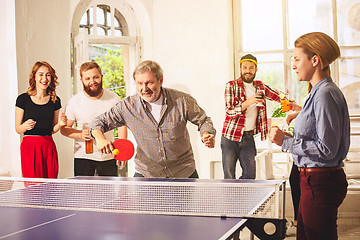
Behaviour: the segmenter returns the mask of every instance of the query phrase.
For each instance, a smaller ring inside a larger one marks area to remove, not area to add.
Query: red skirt
[[[57,178],[58,174],[58,155],[55,143],[53,140],[52,136],[24,136],[23,140],[21,144],[21,159],[22,173],[23,177],[36,178]]]

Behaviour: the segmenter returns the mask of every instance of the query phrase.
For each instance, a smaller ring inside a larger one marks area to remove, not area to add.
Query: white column
[[[16,98],[18,94],[17,74],[16,53],[15,22],[15,0],[0,0],[0,20],[2,27],[2,34],[0,34],[0,51],[2,56],[0,59],[0,68],[1,76],[0,78],[2,91],[0,97],[0,110],[1,114],[0,123],[0,174],[4,175],[11,174],[11,176],[21,176],[20,155],[20,136],[15,132],[14,121],[15,114],[14,113]]]

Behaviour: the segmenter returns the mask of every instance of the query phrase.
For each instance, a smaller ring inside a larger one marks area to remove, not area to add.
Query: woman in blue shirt
[[[272,128],[269,135],[271,141],[282,147],[282,151],[292,153],[294,162],[300,171],[300,181],[301,195],[298,216],[297,239],[337,239],[337,214],[338,208],[346,196],[347,188],[346,176],[342,168],[344,160],[348,152],[350,144],[350,123],[347,103],[341,91],[331,79],[329,65],[340,56],[340,50],[336,42],[326,34],[319,32],[312,32],[299,37],[295,42],[293,69],[296,73],[299,81],[308,81],[312,87],[309,96],[297,118],[293,136],[289,136],[276,127]]]

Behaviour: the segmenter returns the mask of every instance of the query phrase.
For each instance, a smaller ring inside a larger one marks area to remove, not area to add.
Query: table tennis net
[[[228,181],[215,182],[210,180],[189,182],[175,181],[154,181],[124,180],[88,180],[66,179],[37,179],[0,177],[0,206],[15,207],[47,208],[54,209],[113,212],[151,214],[182,215],[230,217],[248,217],[281,219],[283,215],[283,196],[285,188],[279,180],[268,183],[241,183]]]

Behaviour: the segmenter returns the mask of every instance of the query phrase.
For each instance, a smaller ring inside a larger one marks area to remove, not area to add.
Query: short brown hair
[[[82,79],[82,73],[85,71],[87,71],[91,69],[97,68],[100,74],[102,75],[102,72],[100,66],[95,62],[86,62],[82,64],[80,68],[80,76]]]

